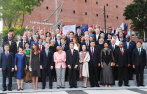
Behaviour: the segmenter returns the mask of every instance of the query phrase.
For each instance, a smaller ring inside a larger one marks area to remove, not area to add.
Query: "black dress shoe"
[[[138,88],[140,85],[137,85]]]
[[[81,88],[88,88],[86,87],[82,86],[84,87]]]
[[[12,91],[12,89],[8,89],[8,91]]]
[[[42,89],[45,89],[45,86],[43,86]]]
[[[49,89],[52,89],[52,86],[49,86]]]
[[[57,87],[57,89],[60,89],[60,87]]]
[[[119,85],[120,88],[122,85]]]
[[[146,85],[139,85],[144,87]]]
[[[126,85],[124,86],[130,87],[130,85]]]
[[[96,85],[96,87],[101,87],[98,85]]]
[[[74,88],[77,88],[77,86],[74,86]]]
[[[22,87],[21,90],[24,90]]]
[[[6,89],[3,89],[3,91],[6,91]]]
[[[128,80],[135,80],[132,78],[130,79]]]
[[[73,86],[68,87],[71,88],[73,88]]]
[[[17,89],[18,92],[20,89]]]

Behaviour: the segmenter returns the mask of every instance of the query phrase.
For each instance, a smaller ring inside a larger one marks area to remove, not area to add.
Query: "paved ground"
[[[24,93],[26,92],[20,93],[22,92],[10,93],[1,93],[4,94],[147,94],[147,89],[117,89],[115,90],[78,90],[64,91],[59,91],[45,92],[30,92]]]
[[[147,87],[141,88],[143,87],[135,88],[136,87],[132,88],[133,87],[129,88],[100,88],[102,89],[98,88],[89,88],[91,87],[85,89],[81,88],[73,89],[75,88],[71,89],[67,88],[63,89],[54,89],[50,90],[52,89],[47,89],[47,88],[44,90],[40,89],[36,90],[28,89],[19,91],[15,90],[14,90],[10,92],[7,91],[5,92],[0,91],[0,94],[147,94]]]

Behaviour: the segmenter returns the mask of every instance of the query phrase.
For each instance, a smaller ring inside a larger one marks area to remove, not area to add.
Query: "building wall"
[[[115,28],[119,27],[120,26],[122,22],[124,22],[128,24],[130,23],[130,21],[126,21],[123,16],[123,13],[125,8],[128,4],[132,3],[133,0],[119,0],[119,3],[118,0],[58,0],[58,5],[63,1],[64,3],[61,14],[60,15],[59,20],[63,19],[63,25],[71,25],[76,24],[77,26],[92,25],[99,24],[103,30],[104,28],[104,20],[103,9],[105,5],[106,7],[106,16],[108,16],[106,20],[107,22],[107,27],[111,26]],[[28,26],[30,28],[34,27],[35,31],[36,30],[39,28],[45,28],[46,32],[47,31],[53,26],[47,25],[33,24],[29,22],[32,21],[41,22],[45,22],[43,20],[47,19],[52,13],[55,9],[55,0],[44,0],[44,1],[40,7],[35,7],[35,8],[31,15],[25,15],[25,19],[24,26]],[[55,15],[53,15],[51,19],[46,22],[55,24]],[[87,12],[87,15],[85,15],[85,12]],[[48,9],[45,8],[49,7],[48,8]],[[72,12],[76,11],[75,12],[75,13]],[[117,18],[118,16],[118,20]],[[97,2],[99,3],[96,3]]]

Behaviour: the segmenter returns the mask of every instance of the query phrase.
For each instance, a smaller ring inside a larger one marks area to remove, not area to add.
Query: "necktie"
[[[91,52],[93,57],[94,52],[92,47]]]
[[[141,54],[140,47],[138,50],[139,56]]]
[[[8,53],[6,53],[6,57],[8,60]]]
[[[121,52],[123,56],[124,54],[124,52],[122,48],[121,47]]]
[[[42,45],[40,45],[40,51],[42,51]]]

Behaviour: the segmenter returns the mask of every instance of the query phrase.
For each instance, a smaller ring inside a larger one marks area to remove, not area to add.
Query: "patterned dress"
[[[36,54],[32,53],[31,58],[31,66],[32,70],[31,75],[34,77],[40,76],[40,53]]]

